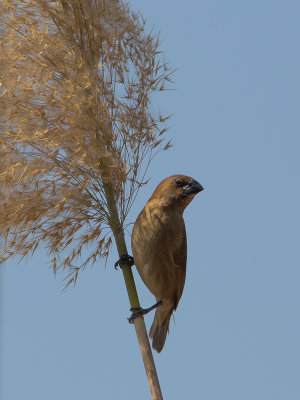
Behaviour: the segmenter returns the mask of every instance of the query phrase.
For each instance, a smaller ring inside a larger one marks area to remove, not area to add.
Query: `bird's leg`
[[[158,307],[162,304],[162,299],[152,306],[148,308],[144,309],[140,307],[133,307],[129,310],[132,311],[134,311],[131,316],[132,317],[128,318],[129,323],[134,323],[134,319],[140,316],[142,316],[148,313],[154,309]]]
[[[127,254],[122,254],[124,255],[121,255],[119,260],[115,263],[115,269],[119,268],[118,267],[119,265],[122,269],[124,265],[129,265],[130,267],[134,265],[134,261],[133,257]]]

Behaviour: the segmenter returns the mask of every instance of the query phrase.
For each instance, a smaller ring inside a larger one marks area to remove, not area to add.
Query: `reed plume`
[[[133,12],[121,0],[3,0],[0,5],[0,205],[0,228],[5,244],[1,254],[1,263],[13,256],[23,257],[33,254],[40,245],[46,248],[54,271],[66,269],[69,275],[67,285],[76,282],[80,270],[101,258],[107,258],[114,237],[120,254],[127,252],[123,230],[127,223],[126,218],[138,191],[145,182],[145,174],[154,154],[160,149],[168,149],[171,142],[163,142],[166,118],[153,111],[151,100],[153,93],[163,91],[170,80],[170,71],[159,49],[159,37],[152,32],[147,33],[144,19]],[[130,300],[132,306],[139,306],[130,267],[123,269]]]
[[[163,90],[166,82],[170,80],[168,67],[161,59],[158,49],[158,37],[145,33],[145,22],[118,0],[52,1],[40,0],[28,1],[6,1],[1,5],[0,56],[0,91],[1,211],[0,224],[6,243],[2,256],[2,261],[13,255],[18,255],[22,258],[35,251],[41,243],[48,249],[54,271],[60,268],[71,267],[85,255],[79,267],[96,262],[99,257],[107,257],[112,241],[112,232],[123,226],[138,190],[144,183],[145,172],[155,149],[159,149],[164,131],[159,125],[165,119],[161,116],[155,117],[151,107],[151,93]],[[113,219],[107,197],[107,189],[116,205],[119,217],[119,227]],[[63,260],[59,258],[63,251],[69,250]]]

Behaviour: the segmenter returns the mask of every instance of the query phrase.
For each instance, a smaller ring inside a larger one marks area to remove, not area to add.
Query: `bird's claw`
[[[145,310],[140,307],[133,307],[129,310],[132,311],[136,311],[134,312],[133,312],[131,316],[128,318],[128,322],[131,324],[135,323],[134,322],[134,319],[140,316],[143,316],[145,314]]]
[[[132,324],[134,323],[134,319],[138,317],[142,316],[148,313],[162,304],[162,299],[152,306],[148,308],[144,309],[140,307],[133,307],[129,310],[133,312],[131,316],[128,319],[129,323]]]
[[[121,255],[119,260],[116,262],[114,266],[116,270],[117,269],[119,265],[122,269],[125,265],[131,266],[130,267],[134,265],[134,261],[133,257],[127,254],[122,254],[124,255]]]

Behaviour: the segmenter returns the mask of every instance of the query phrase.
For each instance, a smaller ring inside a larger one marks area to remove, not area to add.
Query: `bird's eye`
[[[185,185],[185,182],[181,179],[178,178],[174,180],[174,181],[178,187],[181,187]]]

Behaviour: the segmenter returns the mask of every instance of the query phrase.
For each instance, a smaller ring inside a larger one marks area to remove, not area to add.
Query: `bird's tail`
[[[155,316],[150,330],[149,335],[152,340],[152,346],[159,354],[164,346],[166,338],[169,328],[170,317],[171,317],[173,311],[173,307],[166,310],[163,306],[158,307],[155,313]]]

